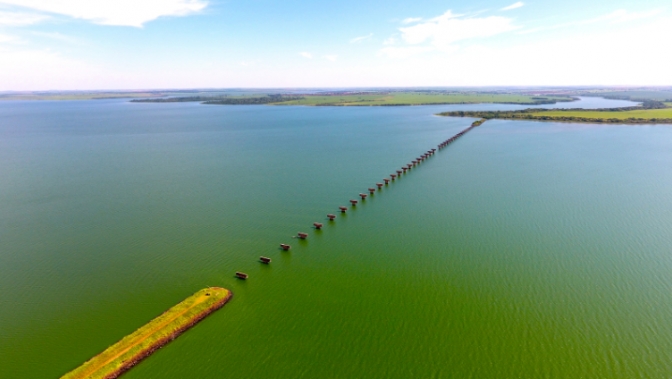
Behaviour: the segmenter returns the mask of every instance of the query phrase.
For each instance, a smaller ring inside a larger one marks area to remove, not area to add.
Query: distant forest
[[[172,97],[165,98],[137,99],[131,100],[131,102],[148,103],[162,103],[185,102],[201,102],[204,104],[231,105],[248,105],[278,103],[303,99],[303,97],[277,94],[266,95],[268,96],[254,97],[232,97],[222,96],[218,97],[208,96]]]
[[[572,122],[601,123],[636,124],[665,123],[672,123],[672,118],[668,117],[669,113],[661,113],[657,110],[672,108],[662,102],[654,100],[644,100],[641,105],[633,107],[594,109],[556,109],[552,110],[541,108],[530,108],[522,110],[508,111],[456,111],[440,113],[437,115],[453,117],[469,117],[486,119],[511,119],[526,120]]]

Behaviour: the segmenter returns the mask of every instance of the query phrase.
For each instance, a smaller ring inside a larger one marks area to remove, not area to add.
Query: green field
[[[568,122],[595,123],[632,124],[672,124],[672,103],[664,103],[669,107],[665,108],[646,108],[642,106],[638,107],[607,109],[586,110],[580,109],[555,110],[541,109],[529,109],[513,111],[457,111],[440,113],[440,116],[481,118],[488,119],[509,119],[522,120]]]
[[[581,94],[588,96],[596,96],[615,99],[620,99],[637,101],[647,99],[661,101],[672,99],[672,90],[626,90],[622,91],[589,91]]]
[[[547,104],[559,101],[571,101],[569,97],[553,97],[549,96],[539,97],[511,94],[469,93],[430,93],[408,92],[390,93],[326,95],[304,95],[304,99],[283,102],[276,105],[299,105],[322,106],[330,105],[335,106],[376,106],[454,104],[497,103],[536,104]]]
[[[102,379],[112,377],[116,377],[150,354],[156,349],[171,341],[178,335],[212,312],[226,303],[231,296],[231,292],[223,288],[211,287],[199,291],[173,307],[134,332],[108,348],[79,367],[63,376],[61,379]]]
[[[542,116],[555,117],[575,117],[601,119],[617,119],[621,120],[634,119],[672,119],[672,108],[666,108],[664,109],[641,109],[629,111],[579,111],[575,110],[569,111],[547,111],[534,113],[535,116],[544,117]]]

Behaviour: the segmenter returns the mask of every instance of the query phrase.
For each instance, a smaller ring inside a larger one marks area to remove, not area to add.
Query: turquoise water
[[[668,192],[672,185],[672,129],[668,126],[608,126],[506,121],[488,121],[317,233],[309,227],[423,152],[468,126],[472,120],[435,117],[436,112],[457,109],[517,109],[510,105],[353,108],[244,106],[204,106],[196,104],[137,104],[108,100],[83,102],[1,102],[0,111],[0,378],[57,378],[197,290],[208,285],[231,288],[235,297],[228,305],[129,372],[126,378],[362,378],[568,378],[667,378],[672,376],[672,275],[672,197]],[[622,102],[589,99],[585,106],[621,106]],[[311,233],[306,242],[291,239],[299,230]],[[234,271],[248,272],[249,281],[235,281]],[[274,259],[268,267],[256,262],[261,254]],[[277,249],[279,243],[291,243],[292,251],[284,254]]]

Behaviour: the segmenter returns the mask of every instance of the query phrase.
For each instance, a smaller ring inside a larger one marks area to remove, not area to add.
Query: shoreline
[[[443,112],[435,115],[446,117],[463,117],[489,119],[547,122],[581,123],[585,124],[638,125],[672,124],[672,107],[649,108],[635,107],[608,109],[610,108],[594,109],[530,109],[511,111],[461,111]]]
[[[496,117],[486,119],[489,120],[523,121],[550,122],[576,124],[585,124],[608,125],[668,125],[672,124],[672,119],[663,119],[621,120],[606,120],[592,119],[584,120],[586,119],[552,118],[513,118]],[[436,115],[440,117],[458,117],[479,118],[479,116],[450,116]]]
[[[233,296],[231,291],[223,288],[213,287],[200,290],[166,311],[157,317],[87,361],[80,366],[62,376],[61,379],[82,379],[89,378],[112,379],[117,378],[126,372],[156,351],[169,343],[183,333],[225,305]]]
[[[134,99],[129,101],[135,103],[158,103],[197,102],[204,105],[264,105],[293,106],[297,105],[308,106],[402,106],[486,104],[506,104],[526,106],[549,105],[564,102],[573,102],[580,99],[574,96],[537,96],[507,93],[496,94],[484,93],[443,93],[429,94],[410,91],[408,92],[353,94],[349,93],[326,95],[298,94],[270,94],[263,96],[237,97],[233,96],[192,96]]]

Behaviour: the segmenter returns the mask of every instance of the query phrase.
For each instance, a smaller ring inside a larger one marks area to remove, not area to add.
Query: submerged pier
[[[482,119],[472,123],[469,127],[463,130],[447,140],[444,141],[438,145],[438,150],[443,149],[474,128],[479,126],[483,124],[483,123],[488,120],[484,119]]]
[[[216,287],[210,287],[201,290],[190,296],[151,321],[73,370],[62,376],[61,379],[112,379],[117,378],[154,352],[168,343],[226,304],[232,298],[232,292],[224,288]],[[366,198],[371,196],[370,201],[375,201],[373,196],[376,191],[381,192],[393,186],[389,183],[409,174],[413,170],[436,153],[437,149],[430,149],[419,157],[398,169],[387,178],[383,178],[384,183],[376,183],[376,187],[368,187],[369,194],[364,192],[359,194],[363,206],[367,203]],[[439,144],[438,149],[443,149],[475,127],[480,126],[485,120],[474,121],[471,126]],[[267,265],[271,263],[272,259],[266,256],[260,256],[257,261]],[[248,274],[238,270],[234,277],[243,280],[248,279]],[[325,225],[321,222],[313,222],[314,230],[321,230]],[[308,233],[298,232],[296,238],[304,240],[308,237]],[[279,248],[283,251],[289,251],[291,246],[281,243]],[[350,199],[351,206],[355,209],[359,201],[355,199]],[[327,218],[331,221],[335,221],[336,215],[328,213]],[[347,207],[341,205],[339,209],[343,215],[347,211]]]
[[[482,119],[472,123],[469,127],[459,132],[448,139],[442,142],[435,148],[430,149],[399,169],[387,177],[383,178],[383,183],[378,182],[375,187],[368,187],[369,194],[365,193],[359,193],[360,200],[353,199],[349,200],[351,207],[355,208],[360,201],[365,205],[367,197],[373,196],[376,191],[380,192],[394,185],[395,179],[399,179],[403,176],[409,175],[413,172],[426,160],[434,156],[437,152],[446,147],[467,133],[474,128],[479,126],[487,120]],[[336,214],[327,214],[327,217],[330,222],[329,225],[333,225],[336,218]],[[298,238],[304,240],[308,237],[308,233],[300,232],[293,238]],[[315,230],[321,230],[325,225],[320,222],[314,222],[313,226]],[[343,206],[338,206],[339,210],[343,216],[347,211],[349,207]],[[284,244],[279,245],[283,251],[288,251],[291,246]],[[270,258],[262,256],[260,259],[262,263],[270,263]]]

